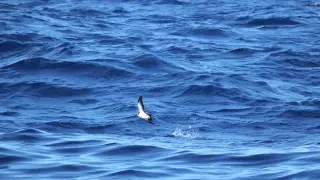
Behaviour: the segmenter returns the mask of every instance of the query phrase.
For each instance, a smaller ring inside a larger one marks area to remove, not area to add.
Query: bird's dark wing
[[[138,107],[139,111],[144,111],[144,107],[142,99],[142,96],[139,96],[138,103]]]

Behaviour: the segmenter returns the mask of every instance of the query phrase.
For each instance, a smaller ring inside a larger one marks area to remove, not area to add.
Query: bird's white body
[[[150,116],[143,111],[140,111],[137,116],[143,119],[148,120],[151,118]]]
[[[138,111],[137,116],[143,119],[148,121],[149,123],[154,124],[152,121],[152,116],[149,114],[145,112],[143,103],[142,98],[142,96],[140,96],[138,100],[138,105],[139,113]]]

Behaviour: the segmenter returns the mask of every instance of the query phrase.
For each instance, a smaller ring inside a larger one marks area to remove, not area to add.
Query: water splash
[[[198,137],[199,137],[199,136],[196,129],[189,127],[188,129],[184,129],[177,127],[173,133],[172,135],[176,137],[178,137],[188,139],[194,139]]]
[[[199,129],[195,127],[195,121],[198,119],[194,118],[189,119],[193,121],[193,124],[189,126],[189,127],[185,129],[179,127],[178,126],[175,130],[172,135],[176,137],[178,137],[188,139],[195,139],[199,137],[198,129],[199,131]]]

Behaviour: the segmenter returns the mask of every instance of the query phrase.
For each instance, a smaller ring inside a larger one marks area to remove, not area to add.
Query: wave
[[[84,128],[84,131],[88,133],[94,134],[105,133],[111,133],[109,134],[115,133],[119,133],[124,131],[125,129],[119,124],[111,123],[113,124],[99,125],[92,125],[88,127]]]
[[[0,37],[4,39],[8,39],[8,42],[28,42],[33,41],[40,35],[36,33],[13,33],[11,34],[1,34]]]
[[[168,46],[167,51],[172,53],[175,54],[187,54],[191,52],[191,50],[189,50],[189,49],[176,46],[173,45],[169,47]]]
[[[45,51],[50,52],[51,56],[60,57],[65,58],[63,57],[68,57],[68,56],[81,53],[81,49],[76,45],[72,43],[66,42],[65,42],[56,46],[48,48],[48,49]],[[75,32],[71,30],[61,30],[62,32],[68,34],[66,33],[74,34]]]
[[[132,177],[149,178],[162,178],[169,177],[171,176],[166,173],[154,172],[151,171],[153,170],[138,170],[131,169],[127,170],[122,170],[114,172],[111,173],[106,176],[105,177],[105,178],[110,177],[128,177],[128,178]]]
[[[4,112],[0,112],[0,116],[11,116],[16,117],[14,116],[18,116],[21,114],[18,112],[10,111],[6,111]]]
[[[74,104],[84,105],[95,104],[99,102],[98,100],[94,99],[76,99],[69,102],[72,103],[76,103]]]
[[[244,108],[238,107],[240,108],[225,108],[219,109],[215,111],[211,111],[213,112],[228,113],[234,113],[243,112],[247,112],[253,109],[251,108]]]
[[[121,145],[123,146],[111,147],[112,148],[108,147],[107,149],[97,153],[96,155],[100,155],[117,156],[149,156],[152,154],[157,154],[162,153],[167,151],[168,150],[155,146],[137,145]]]
[[[55,173],[60,172],[58,173],[65,172],[75,172],[73,173],[80,172],[84,172],[92,170],[96,168],[91,166],[86,165],[82,165],[73,163],[73,164],[54,165],[45,164],[40,167],[34,168],[27,168],[23,171],[26,173],[39,175],[40,174]]]
[[[66,147],[52,148],[52,151],[56,153],[68,155],[73,154],[71,155],[79,154],[77,155],[82,155],[82,156],[87,154],[91,154],[93,151],[97,151],[100,147],[97,145],[86,145],[88,146],[76,147]]]
[[[285,157],[284,155],[279,153],[280,154],[273,153],[275,154],[270,153],[268,154],[258,154],[242,156],[233,156],[229,157],[224,160],[233,162],[240,165],[241,164],[245,164],[248,166],[255,166],[267,164],[269,165],[283,162],[287,161],[293,158],[293,155],[287,154]]]
[[[305,100],[300,102],[301,105],[305,106],[309,106],[320,107],[320,99],[308,99],[310,100]]]
[[[21,130],[14,132],[7,133],[0,136],[1,141],[15,141],[29,143],[34,143],[46,141],[50,139],[50,138],[45,136],[45,133],[46,132],[35,129],[23,129],[25,130]]]
[[[247,25],[252,26],[266,26],[275,25],[279,26],[286,25],[296,25],[300,24],[300,22],[293,20],[289,17],[271,17],[267,18],[258,18],[251,20],[248,23],[247,21]]]
[[[201,37],[205,38],[212,37],[222,37],[227,36],[227,32],[221,29],[214,28],[208,27],[198,27],[196,28],[183,28],[170,33],[170,34],[178,36],[191,37]]]
[[[162,24],[167,24],[174,23],[178,22],[179,19],[176,17],[167,15],[151,14],[153,15],[149,15],[147,18],[148,21],[153,23]]]
[[[107,14],[103,11],[101,11],[97,9],[81,8],[73,8],[75,9],[71,9],[70,12],[70,13],[74,15],[78,15],[82,17],[85,16],[102,16],[109,15]]]
[[[26,44],[15,41],[7,41],[9,40],[0,42],[0,52],[4,53],[6,52],[10,52],[24,49],[28,48],[28,45]]]
[[[288,65],[296,67],[304,67],[308,68],[313,67],[320,67],[320,63],[318,60],[320,57],[319,55],[313,55],[309,53],[301,52],[290,50],[286,50],[284,51],[277,52],[275,53],[271,53],[267,58],[281,65],[288,66]]]
[[[103,45],[115,45],[124,44],[126,41],[123,39],[111,36],[106,36],[104,35],[103,37],[99,38],[98,42]]]
[[[15,7],[15,5],[8,3],[1,2],[0,5],[1,8],[4,9],[10,9]]]
[[[309,119],[319,119],[320,117],[320,111],[315,109],[310,109],[296,110],[290,109],[292,110],[287,110],[280,114],[280,118],[281,117],[291,118],[299,120],[300,118]]]
[[[314,67],[320,67],[320,62],[316,61],[313,61],[315,62],[309,60],[303,59],[285,59],[287,60],[283,60],[282,63],[285,64],[298,67],[307,67],[305,68]]]
[[[44,42],[49,42],[47,43],[53,42],[59,40],[54,37],[48,36],[42,34],[36,33],[25,33],[21,32],[23,33],[6,33],[0,34],[0,39],[4,40],[0,43],[0,52],[7,52],[12,51],[16,49],[29,48],[35,46],[43,47]]]
[[[171,90],[171,87],[165,86],[157,86],[159,87],[154,87],[148,90],[154,93],[162,93],[168,91],[170,88]]]
[[[99,140],[65,140],[63,141],[55,142],[48,144],[46,144],[46,146],[59,147],[79,147],[92,145],[103,144],[106,142]]]
[[[87,88],[77,88],[62,86],[51,84],[50,84],[43,82],[22,82],[18,83],[0,83],[0,94],[7,94],[12,92],[19,93],[25,95],[35,96],[40,97],[46,97],[55,98],[68,97],[81,96],[86,95],[90,93],[91,89]]]
[[[190,85],[178,96],[187,96],[191,95],[198,96],[215,96],[232,97],[238,97],[242,95],[241,90],[236,88],[225,88],[213,85]]]
[[[178,70],[180,70],[182,69],[178,67],[161,59],[156,56],[150,54],[146,54],[144,55],[143,55],[136,57],[132,60],[134,65],[145,70],[150,70],[154,71],[157,70],[174,72]]]
[[[189,151],[181,151],[177,153],[172,155],[158,159],[158,161],[177,162],[192,164],[227,164],[237,166],[256,167],[256,166],[276,164],[289,161],[298,157],[309,154],[309,152],[303,153],[277,153],[259,154],[255,154],[243,155],[235,153],[213,154],[205,154],[197,153]]]
[[[29,160],[29,158],[21,156],[15,155],[2,155],[1,150],[0,151],[0,157],[1,155],[0,161],[0,165],[7,165],[18,162],[25,161]]]
[[[279,179],[318,179],[320,177],[320,173],[318,169],[314,170],[301,170],[298,172],[292,173],[288,175],[283,176]]]
[[[76,118],[72,118],[71,120],[66,121],[65,117],[64,119],[63,117],[61,121],[51,121],[43,123],[37,125],[39,129],[44,130],[48,132],[83,132],[83,130],[85,127],[85,125],[80,121]]]
[[[134,64],[139,67],[144,68],[152,68],[156,69],[157,68],[165,65],[166,63],[157,57],[156,57],[152,55],[141,55],[143,56],[139,56],[135,58],[134,59]]]
[[[104,148],[106,146],[104,141],[100,140],[60,140],[59,142],[55,142],[46,144],[46,146],[51,148],[54,152],[62,154],[80,154],[78,155],[90,154],[99,150],[100,149]]]
[[[246,167],[248,168],[264,166],[275,165],[289,161],[301,156],[301,154],[295,153],[278,153],[260,154],[240,155],[235,153],[231,154],[226,153],[224,154],[205,154],[197,153],[189,151],[181,151],[176,153],[172,153],[164,157],[158,158],[155,162],[162,163],[180,165],[188,164],[188,166],[202,165],[211,166],[222,165],[226,165],[235,167]],[[127,176],[131,177],[133,176],[137,177],[138,176],[145,177],[147,171],[151,176],[153,171],[149,169],[159,169],[155,167],[153,168],[149,166],[142,171],[142,173],[139,166],[135,166],[124,170],[120,170],[109,173],[108,176]],[[194,172],[187,168],[182,167],[174,170],[167,168],[161,168],[161,172],[170,172],[170,175],[182,173],[189,173],[193,174]],[[290,175],[282,173],[272,174],[268,175],[279,178],[284,177],[300,177],[296,175],[301,173],[293,173]],[[255,177],[266,177],[266,174],[261,174]],[[160,173],[159,176],[163,176]],[[303,154],[308,154],[307,152]]]
[[[229,52],[233,54],[240,55],[249,55],[253,54],[257,52],[259,52],[259,50],[257,50],[249,48],[236,48],[238,49],[234,49],[230,51]]]
[[[0,68],[1,69],[8,69],[17,71],[21,72],[44,71],[55,71],[61,73],[66,73],[70,75],[75,74],[73,75],[79,74],[97,77],[95,76],[104,77],[129,77],[132,73],[126,70],[119,68],[111,66],[104,65],[100,65],[96,63],[77,62],[63,61],[57,61],[39,57],[36,58],[33,58],[22,60],[6,66]]]
[[[184,5],[189,4],[185,1],[177,0],[158,0],[157,3],[158,4],[162,4],[177,5]]]
[[[0,122],[0,126],[1,132],[0,130],[0,135],[7,133],[18,131],[20,129],[20,125],[14,121],[12,120],[6,120],[2,117],[1,121]]]
[[[158,160],[160,161],[164,161],[175,162],[175,161],[192,164],[196,163],[203,164],[201,163],[206,164],[212,162],[212,163],[215,162],[215,158],[219,157],[213,154],[200,154],[192,152],[186,151],[181,151],[176,154],[167,156],[162,158]]]

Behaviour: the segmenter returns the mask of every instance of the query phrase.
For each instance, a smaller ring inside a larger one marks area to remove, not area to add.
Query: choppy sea
[[[193,180],[198,179],[263,180],[320,179],[320,2],[301,0],[275,1],[243,0],[49,0],[5,0],[0,2],[0,180],[19,179],[50,180],[73,179],[77,180],[124,179],[158,179]],[[145,108],[153,117],[154,126],[137,117],[137,101],[140,94],[144,99]]]

